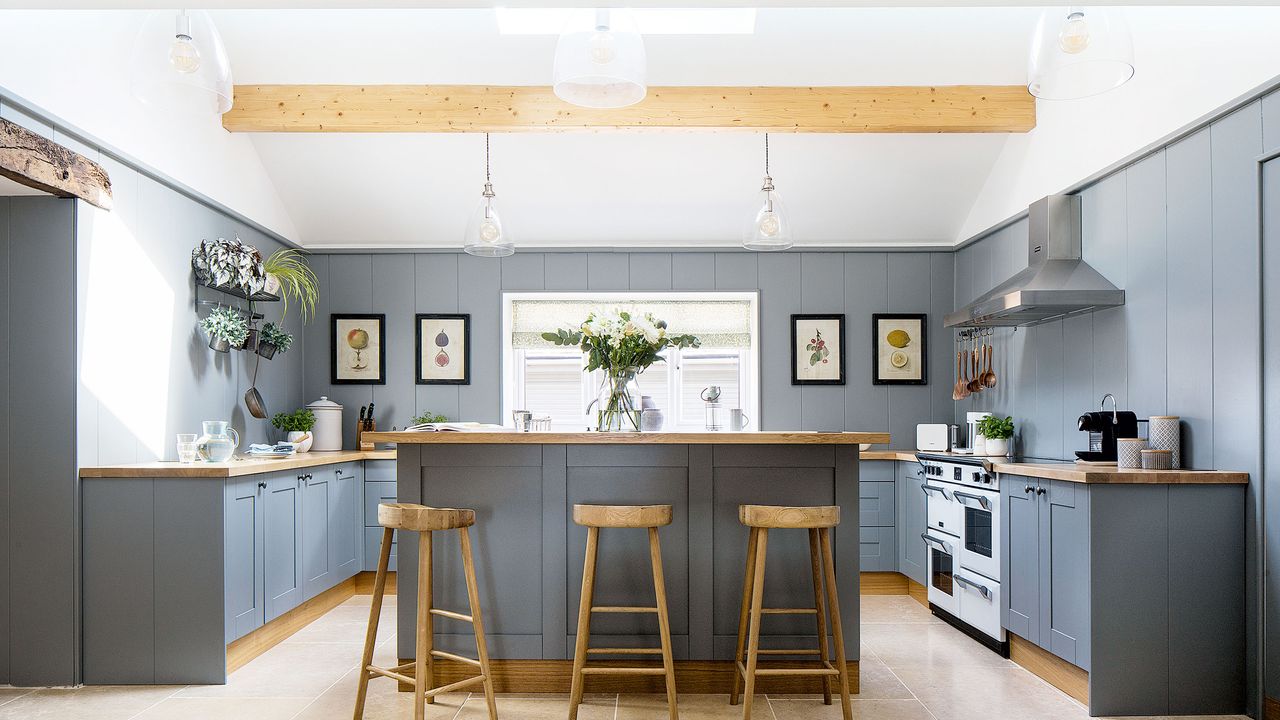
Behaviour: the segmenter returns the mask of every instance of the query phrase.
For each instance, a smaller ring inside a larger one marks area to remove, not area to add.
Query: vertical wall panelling
[[[500,342],[501,264],[493,259],[465,255],[458,258],[458,300],[459,312],[469,314],[471,318],[470,384],[459,386],[459,416],[464,419],[482,422],[499,422],[501,362]]]
[[[317,279],[318,298],[315,307],[315,314],[310,323],[301,328],[301,333],[294,332],[303,340],[306,359],[304,375],[305,383],[305,392],[300,400],[300,404],[308,404],[328,394],[330,374],[329,355],[331,351],[329,335],[330,331],[329,317],[332,310],[328,291],[329,283],[329,267],[331,256],[316,254],[308,257],[307,261]]]
[[[342,254],[330,256],[327,288],[330,314],[373,313],[373,264],[371,255]],[[355,426],[360,407],[373,401],[373,385],[327,385],[325,391],[315,394],[317,398],[323,395],[343,406],[343,447],[355,447]],[[325,337],[320,356],[326,366],[326,385],[330,376],[329,365],[333,350],[331,332],[331,318],[327,315],[318,319],[324,327]],[[386,334],[387,346],[382,350],[386,355],[405,352],[405,348],[397,346],[391,335]]]
[[[672,255],[672,289],[678,291],[711,290],[715,288],[715,255],[711,253],[681,253]]]
[[[1073,459],[1075,451],[1088,450],[1088,435],[1079,431],[1075,421],[1079,414],[1093,410],[1099,401],[1094,392],[1093,360],[1095,351],[1093,317],[1090,313],[1064,319],[1061,323],[1062,327],[1063,353],[1062,372],[1063,382],[1061,430],[1062,436],[1062,453],[1060,457]]]
[[[846,311],[844,292],[844,268],[841,255],[836,253],[802,253],[801,258],[801,312],[820,314],[841,313]],[[843,430],[845,426],[845,394],[841,386],[801,386],[802,418],[800,428],[806,430]],[[865,345],[851,335],[846,324],[845,360],[846,382],[850,382],[848,356]]]
[[[1280,559],[1280,489],[1276,488],[1276,478],[1280,476],[1280,160],[1270,160],[1263,167],[1262,215],[1263,229],[1262,252],[1264,278],[1263,293],[1263,354],[1264,366],[1263,467],[1265,511],[1265,546],[1266,558],[1265,613],[1266,623],[1264,684],[1266,697],[1280,698],[1280,637],[1280,573],[1274,570]]]
[[[587,291],[588,255],[584,253],[547,253],[544,257],[544,288],[548,291]]]
[[[721,291],[750,290],[756,289],[759,285],[758,255],[751,253],[732,252],[715,254],[715,290]]]
[[[630,291],[668,291],[673,290],[673,262],[681,260],[681,256],[674,256],[669,253],[631,253],[629,265],[630,281]]]
[[[954,380],[954,354],[952,350],[953,332],[945,327],[942,318],[953,310],[954,280],[954,255],[950,253],[930,253],[928,350],[930,402],[929,422],[947,422],[954,411],[954,405],[950,395]],[[902,447],[911,447],[915,436],[911,436]]]
[[[372,256],[372,274],[377,280],[372,287],[373,312],[385,314],[388,349],[386,360],[387,377],[385,385],[372,385],[372,396],[380,429],[389,429],[393,426],[405,427],[416,413],[415,372],[415,340],[414,313],[409,311],[415,306],[415,265],[413,256],[405,254],[380,254]],[[348,418],[348,423],[354,422],[359,416]]]
[[[930,255],[926,253],[896,253],[888,256],[887,269],[887,313],[928,313],[930,309],[930,285],[932,274]],[[900,439],[899,446],[910,447],[914,445],[916,423],[931,421],[932,406],[929,386],[894,385],[887,388],[890,402],[889,430],[892,437]]]
[[[1213,383],[1204,380],[1213,377],[1213,356],[1209,341],[1213,336],[1213,287],[1203,279],[1212,272],[1213,254],[1212,231],[1211,136],[1210,130],[1203,130],[1167,148],[1166,154],[1167,196],[1167,312],[1166,327],[1168,348],[1166,393],[1169,413],[1182,417],[1182,462],[1190,467],[1207,467],[1213,465]]]
[[[1128,237],[1126,245],[1126,303],[1124,308],[1126,331],[1126,357],[1132,360],[1128,368],[1128,406],[1141,417],[1166,414],[1166,388],[1167,372],[1164,360],[1167,354],[1166,229],[1166,209],[1165,204],[1166,170],[1165,153],[1160,151],[1131,166],[1126,172],[1128,211]]]
[[[460,254],[433,254],[414,255],[415,279],[415,313],[458,313],[458,265]],[[416,412],[442,414],[452,420],[459,420],[459,399],[460,385],[419,385],[415,383],[417,403]],[[558,256],[546,255],[545,270],[549,279],[552,268],[558,266],[554,261]],[[582,270],[585,275],[585,261]]]
[[[872,362],[869,344],[872,334],[872,314],[887,312],[888,282],[888,256],[884,253],[849,253],[844,255],[844,308],[849,351],[846,360],[847,383],[844,389],[845,413],[845,428],[849,430],[869,430],[874,427],[885,429],[889,428],[889,394],[887,386],[872,385]],[[910,438],[892,437],[893,447],[914,447],[914,434]]]
[[[628,253],[606,253],[599,252],[587,254],[587,290],[611,292],[627,290],[630,281],[629,258]]]
[[[1127,198],[1126,171],[1120,171],[1082,192],[1083,258],[1119,288],[1126,288]],[[1125,333],[1125,307],[1097,311],[1093,314],[1095,331],[1094,378],[1094,395],[1099,398],[1107,393],[1113,394],[1122,407],[1130,405],[1127,389],[1128,360]]]
[[[801,269],[800,255],[791,253],[762,255],[758,257],[760,302],[760,385],[761,428],[800,428],[803,420],[801,387],[791,385],[790,314],[801,312]],[[722,266],[717,256],[717,267]]]
[[[1262,99],[1263,125],[1263,145],[1265,152],[1280,149],[1280,90],[1272,92]]]
[[[539,253],[518,253],[501,259],[501,284],[503,292],[516,292],[539,291],[544,289],[545,266],[544,255]]]
[[[11,406],[9,392],[10,377],[9,366],[9,350],[7,346],[0,353],[0,523],[7,529],[10,521],[10,424]],[[10,632],[9,619],[10,574],[9,545],[6,537],[0,549],[0,683],[6,684],[10,682],[9,663]],[[0,337],[10,337],[9,310],[9,290],[10,284],[9,251],[10,197],[0,197]]]

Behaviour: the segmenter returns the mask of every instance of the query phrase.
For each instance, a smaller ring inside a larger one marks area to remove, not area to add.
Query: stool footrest
[[[828,662],[824,661],[822,668],[756,668],[755,676],[837,676],[841,673]],[[746,666],[739,660],[736,667],[743,677],[748,675]]]
[[[815,608],[761,608],[761,613],[765,615],[815,615],[817,612]]]
[[[408,676],[391,670],[371,665],[366,667],[366,671],[371,675],[376,675],[389,678],[412,685],[415,681],[413,677]]]
[[[581,672],[585,675],[644,675],[661,676],[665,675],[666,670],[662,667],[651,668],[647,667],[582,667]]]
[[[434,615],[470,623],[473,623],[473,616],[452,611],[435,608],[431,608],[429,612]]]
[[[657,613],[659,608],[648,606],[593,606],[590,610],[594,613]]]
[[[434,657],[450,660],[467,664],[477,667],[481,666],[479,660],[455,654],[445,651],[432,649],[429,653]]]
[[[821,649],[761,649],[757,651],[759,655],[790,656],[807,656],[811,655],[822,656]]]
[[[612,654],[635,655],[659,655],[663,652],[661,648],[587,648],[587,654]]]

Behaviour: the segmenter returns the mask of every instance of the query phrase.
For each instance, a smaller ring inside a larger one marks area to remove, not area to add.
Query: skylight
[[[647,35],[736,35],[753,34],[755,30],[756,10],[752,8],[639,8],[631,10],[640,33]],[[570,14],[583,10],[570,8],[500,8],[495,8],[499,33],[505,35],[558,35],[565,26]]]

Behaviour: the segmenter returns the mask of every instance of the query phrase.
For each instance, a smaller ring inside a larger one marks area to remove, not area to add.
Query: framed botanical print
[[[873,385],[927,385],[927,316],[923,314],[872,314],[873,340]]]
[[[820,315],[816,314],[791,314],[791,361],[793,385],[845,385],[845,314]]]
[[[338,314],[331,314],[331,384],[386,384],[385,339],[385,314]]]
[[[470,318],[469,314],[417,314],[416,319],[416,383],[421,384],[447,384],[464,385],[470,383],[470,339],[469,334]]]

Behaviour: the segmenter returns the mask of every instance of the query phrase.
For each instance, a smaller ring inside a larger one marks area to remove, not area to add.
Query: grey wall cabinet
[[[923,481],[923,474],[918,462],[897,462],[895,466],[897,491],[895,497],[897,508],[896,519],[898,554],[898,571],[918,583],[927,586],[926,549],[919,536],[926,530],[927,524],[926,514],[927,500],[921,488]]]
[[[299,541],[302,522],[302,499],[298,477],[294,472],[285,471],[263,475],[251,476],[244,479],[257,484],[263,502],[263,526],[259,536],[263,559],[261,565],[262,581],[266,589],[265,620],[270,621],[303,602],[302,548]]]
[[[225,602],[225,641],[229,642],[258,628],[264,623],[263,546],[263,495],[259,483],[267,476],[247,476],[228,479],[225,484],[224,530],[225,534]]]

